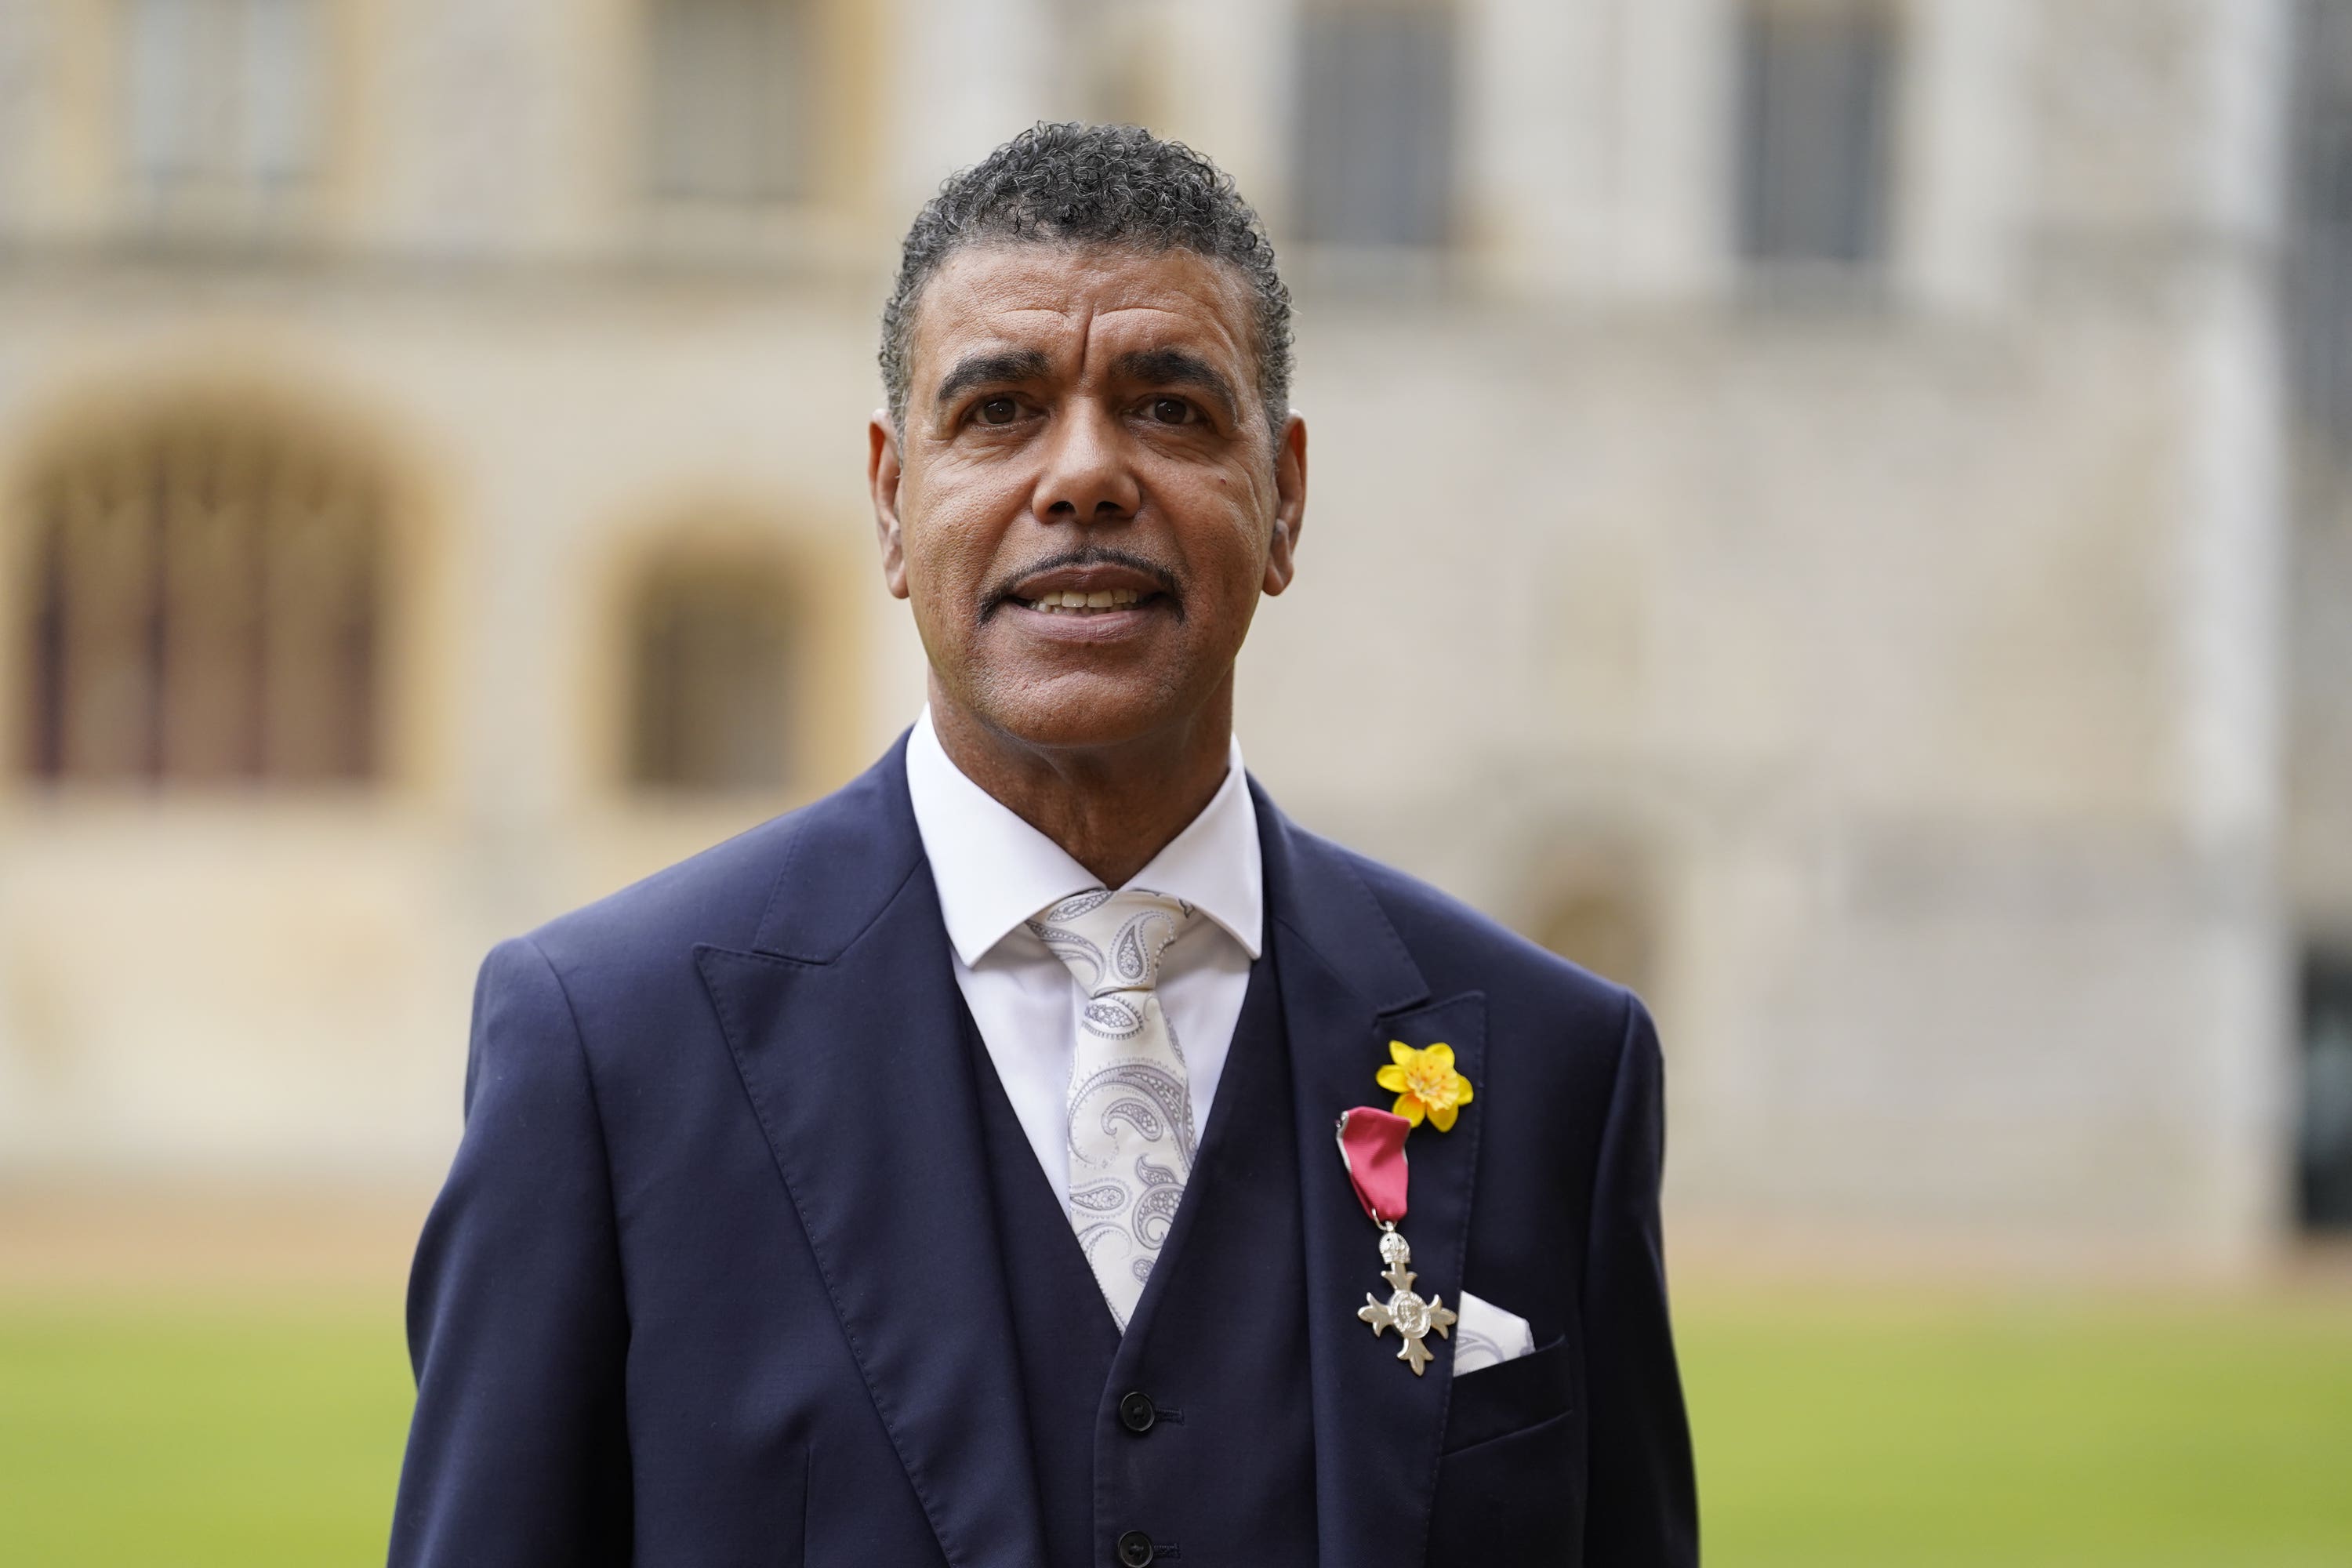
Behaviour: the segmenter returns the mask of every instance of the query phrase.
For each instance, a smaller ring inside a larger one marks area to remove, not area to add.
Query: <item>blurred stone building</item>
[[[1669,1037],[1675,1205],[1691,1234],[1895,1236],[2247,1264],[2306,1226],[2352,1221],[2352,149],[2351,0],[0,0],[0,1172],[429,1178],[452,1145],[471,969],[488,942],[843,781],[891,738],[919,701],[920,651],[874,570],[861,468],[877,315],[898,230],[940,177],[1038,116],[1139,121],[1211,151],[1269,215],[1297,289],[1315,485],[1299,586],[1264,611],[1246,658],[1241,729],[1255,772],[1306,822],[1420,872],[1653,998]]]

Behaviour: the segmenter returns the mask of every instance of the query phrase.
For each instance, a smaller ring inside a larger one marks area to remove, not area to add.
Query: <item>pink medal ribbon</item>
[[[1393,1326],[1402,1342],[1397,1359],[1407,1361],[1418,1377],[1433,1356],[1423,1342],[1433,1329],[1444,1339],[1458,1318],[1436,1295],[1424,1301],[1412,1289],[1416,1276],[1409,1268],[1411,1249],[1395,1225],[1407,1213],[1408,1165],[1403,1145],[1411,1124],[1402,1117],[1372,1107],[1357,1107],[1340,1114],[1336,1133],[1339,1153],[1360,1205],[1380,1228],[1380,1251],[1391,1293],[1386,1302],[1368,1292],[1366,1303],[1355,1315],[1370,1325],[1376,1337]]]
[[[1359,1201],[1374,1223],[1391,1225],[1402,1218],[1407,1211],[1408,1166],[1403,1145],[1411,1125],[1403,1117],[1374,1108],[1361,1106],[1341,1113],[1337,1135],[1341,1157]]]

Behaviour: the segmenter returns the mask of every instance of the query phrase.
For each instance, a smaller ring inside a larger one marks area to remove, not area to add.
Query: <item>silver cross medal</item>
[[[1450,1327],[1458,1321],[1456,1313],[1442,1305],[1442,1297],[1433,1296],[1426,1302],[1411,1289],[1417,1276],[1405,1266],[1411,1261],[1410,1246],[1391,1222],[1382,1221],[1379,1252],[1387,1266],[1382,1274],[1393,1289],[1385,1304],[1369,1291],[1366,1303],[1356,1315],[1370,1325],[1376,1337],[1393,1325],[1402,1342],[1397,1359],[1408,1361],[1416,1377],[1422,1375],[1433,1355],[1424,1342],[1432,1328],[1442,1337],[1450,1338]]]

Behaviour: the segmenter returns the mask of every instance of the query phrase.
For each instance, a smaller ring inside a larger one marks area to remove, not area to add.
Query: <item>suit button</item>
[[[1155,1548],[1150,1537],[1141,1531],[1129,1531],[1119,1537],[1117,1545],[1119,1563],[1129,1568],[1144,1568],[1155,1559]]]
[[[1150,1398],[1139,1391],[1131,1391],[1123,1395],[1118,1405],[1119,1417],[1124,1426],[1132,1433],[1140,1434],[1150,1430],[1155,1423],[1157,1416],[1156,1407]]]

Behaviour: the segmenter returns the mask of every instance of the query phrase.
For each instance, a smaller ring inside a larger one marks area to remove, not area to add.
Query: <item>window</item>
[[[2294,398],[2304,427],[2324,447],[2352,459],[2352,0],[2304,0],[2293,122],[2287,341]]]
[[[167,205],[209,202],[264,202],[297,188],[315,175],[320,160],[322,32],[319,0],[125,0],[125,148],[131,172],[148,200]]]
[[[1876,5],[1836,5],[1803,0],[1752,0],[1742,19],[1738,158],[1738,242],[1747,260],[1769,268],[1865,268],[1883,261],[1886,244],[1895,38],[1891,19]]]
[[[798,192],[803,177],[808,19],[799,0],[653,0],[648,19],[646,153],[648,187],[656,198],[753,205],[790,197]]]
[[[2352,1230],[2352,955],[2315,953],[2306,959],[2303,984],[2303,1053],[2299,1185],[2301,1216],[2307,1229]]]
[[[1442,5],[1338,2],[1307,8],[1300,22],[1295,184],[1297,226],[1300,237],[1310,242],[1359,247],[1435,247],[1445,243],[1452,230],[1454,127],[1454,40],[1452,16]]]
[[[629,776],[638,785],[685,791],[776,790],[791,784],[798,760],[791,744],[795,718],[795,621],[790,575],[780,563],[755,560],[697,559],[658,564],[646,577],[631,612],[632,678]]]
[[[35,470],[28,487],[31,572],[27,772],[47,781],[358,780],[376,771],[383,493],[371,476],[324,441],[261,419],[191,409],[96,433]]]

